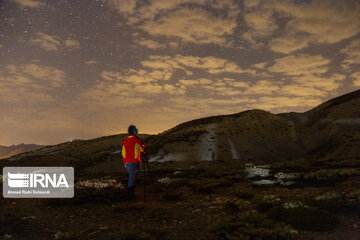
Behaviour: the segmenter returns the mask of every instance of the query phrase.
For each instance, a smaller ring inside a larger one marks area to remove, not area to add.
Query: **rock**
[[[12,237],[12,235],[10,234],[5,234],[4,237],[4,239],[11,239]]]
[[[109,228],[109,227],[105,225],[106,226],[101,226],[100,225],[99,230],[108,230]]]

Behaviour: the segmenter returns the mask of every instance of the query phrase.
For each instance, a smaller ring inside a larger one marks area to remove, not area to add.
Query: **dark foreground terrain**
[[[287,163],[274,163],[270,166],[257,166],[233,160],[227,161],[176,162],[150,163],[153,179],[147,178],[147,201],[143,202],[143,174],[139,173],[135,201],[129,203],[126,199],[126,189],[122,187],[127,177],[124,170],[116,171],[105,174],[93,173],[84,173],[77,176],[75,195],[74,199],[1,199],[0,224],[0,236],[4,239],[360,239],[360,159],[347,159],[339,160],[323,159],[319,160],[309,159],[292,161]]]
[[[360,90],[330,100],[305,113],[294,113],[274,114],[260,110],[251,110],[231,115],[215,116],[186,122],[157,135],[140,135],[146,144],[153,178],[147,178],[147,202],[143,201],[144,178],[139,172],[135,201],[128,202],[125,188],[127,176],[121,160],[121,143],[128,135],[121,134],[88,140],[77,140],[19,154],[0,161],[0,168],[7,166],[72,166],[75,170],[75,197],[71,199],[1,199],[0,237],[7,239],[187,239],[341,239],[358,240],[360,236]]]

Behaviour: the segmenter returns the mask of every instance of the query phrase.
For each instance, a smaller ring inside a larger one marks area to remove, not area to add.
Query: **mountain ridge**
[[[360,90],[327,101],[312,109],[303,113],[286,113],[274,114],[265,110],[254,109],[232,114],[207,117],[193,120],[179,124],[174,127],[155,135],[140,135],[148,146],[148,156],[150,161],[216,161],[238,160],[246,162],[260,161],[264,163],[280,161],[286,161],[306,157],[318,157],[329,158],[346,157],[346,151],[351,152],[350,157],[357,157],[359,146],[357,130],[360,129],[360,124],[349,124],[349,120],[358,122],[357,114],[360,110]],[[1,163],[9,162],[19,164],[60,164],[80,166],[84,169],[93,170],[116,170],[121,157],[121,143],[127,134],[118,134],[87,140],[83,140],[46,147],[32,152],[20,154],[1,161]],[[331,143],[332,148],[328,149],[327,144]]]
[[[46,146],[44,145],[30,144],[26,144],[22,143],[17,145],[6,146],[0,145],[0,159],[7,158],[21,153],[36,150]]]

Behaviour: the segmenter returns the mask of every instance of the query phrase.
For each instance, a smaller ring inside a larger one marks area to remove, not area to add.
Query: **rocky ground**
[[[360,159],[326,159],[274,163],[270,165],[258,165],[236,161],[165,162],[161,163],[150,163],[152,179],[147,178],[147,202],[143,198],[143,175],[139,172],[135,200],[128,203],[124,186],[127,177],[124,170],[105,174],[86,172],[76,175],[75,199],[1,199],[0,223],[0,236],[6,239],[360,239]]]

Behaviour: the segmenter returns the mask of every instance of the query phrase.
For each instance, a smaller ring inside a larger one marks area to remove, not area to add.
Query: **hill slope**
[[[21,153],[36,150],[46,146],[44,146],[33,144],[18,144],[20,145],[4,146],[0,146],[0,159],[5,158],[7,158]]]
[[[156,147],[151,149],[151,160],[157,161],[172,160],[216,160],[239,159],[247,160],[251,159],[266,160],[286,159],[295,157],[302,152],[304,145],[302,140],[305,133],[304,129],[290,120],[284,117],[260,110],[251,110],[235,114],[201,119],[182,124],[174,128],[155,136],[149,137],[148,142]],[[279,152],[283,153],[279,156]]]
[[[323,103],[317,107],[304,113],[315,121],[320,119],[324,119],[324,118],[337,120],[340,119],[355,119],[360,120],[360,90],[355,91],[332,99]]]
[[[261,110],[250,110],[235,114],[209,117],[186,122],[157,135],[142,135],[141,137],[148,146],[148,156],[151,161],[216,161],[238,160],[245,162],[268,162],[281,161],[302,158],[360,158],[359,118],[360,108],[360,91],[356,91],[328,101],[311,110],[304,113],[292,113],[274,114]],[[1,166],[9,163],[19,165],[70,165],[78,167],[82,170],[99,172],[110,171],[117,171],[121,166],[120,144],[127,135],[121,134],[84,141],[78,141],[46,147],[32,152],[18,155],[1,161]]]

